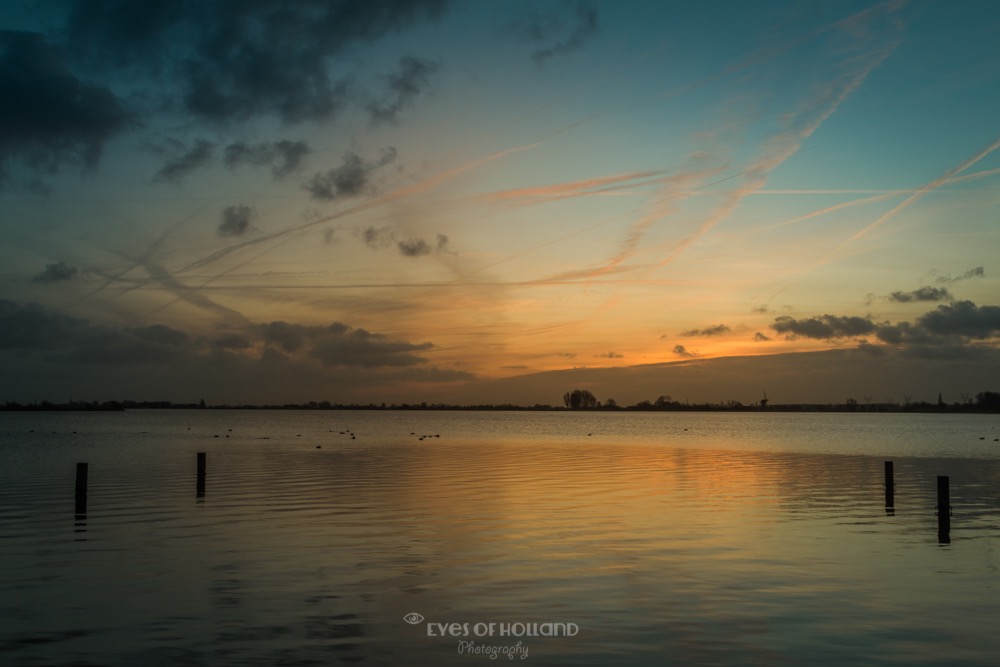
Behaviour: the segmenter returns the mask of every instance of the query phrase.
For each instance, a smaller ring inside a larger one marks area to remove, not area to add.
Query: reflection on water
[[[36,436],[23,415],[4,423],[0,469],[0,664],[36,665],[105,664],[179,665],[479,664],[521,643],[513,658],[544,665],[779,664],[993,664],[1000,645],[993,627],[1000,611],[996,588],[1000,525],[1000,460],[975,446],[960,457],[908,458],[897,449],[914,431],[869,430],[869,454],[858,454],[856,424],[845,424],[846,453],[835,453],[838,434],[827,420],[751,424],[743,441],[735,422],[704,415],[640,415],[638,425],[618,421],[574,422],[563,415],[291,413],[218,413],[210,412],[77,417]],[[88,491],[71,533],[67,525],[75,461],[90,461]],[[941,536],[937,478],[949,476],[950,527]],[[996,426],[997,420],[939,427],[971,435]],[[540,634],[570,623],[578,633]],[[774,449],[762,447],[763,432],[773,434]],[[917,452],[941,445],[915,440]],[[887,456],[871,441],[889,441]]]

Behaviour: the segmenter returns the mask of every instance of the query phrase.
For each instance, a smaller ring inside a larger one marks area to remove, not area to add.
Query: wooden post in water
[[[205,494],[206,470],[206,452],[197,452],[197,487],[196,491],[197,497],[203,497]]]
[[[949,476],[937,476],[937,498],[938,520],[939,543],[946,544],[950,543],[950,518],[951,510],[950,501]]]
[[[885,506],[887,514],[894,514],[894,486],[893,461],[884,461]]]
[[[76,467],[75,496],[75,512],[79,515],[85,515],[87,511],[88,479],[88,462],[77,462]]]

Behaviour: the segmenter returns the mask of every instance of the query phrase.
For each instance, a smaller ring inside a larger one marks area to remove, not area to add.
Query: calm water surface
[[[1000,417],[994,415],[441,413],[204,411],[0,414],[0,665],[484,665],[504,661],[548,665],[996,665],[999,653]],[[948,542],[938,532],[936,476],[950,476],[952,514]],[[89,462],[89,492],[84,513],[74,506],[75,462]],[[894,507],[887,512],[883,475],[885,460],[895,461]],[[208,470],[203,496],[196,493],[196,452],[207,452]]]

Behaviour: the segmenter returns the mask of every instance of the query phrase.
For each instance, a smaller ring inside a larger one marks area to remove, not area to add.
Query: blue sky
[[[624,403],[681,393],[693,400],[758,400],[761,384],[786,401],[837,402],[866,392],[931,400],[994,388],[1000,315],[996,271],[1000,111],[1000,9],[992,2],[405,2],[152,2],[32,2],[0,9],[0,226],[8,240],[0,251],[0,361],[8,370],[5,400],[132,397],[225,402],[345,401],[558,402],[568,381]]]

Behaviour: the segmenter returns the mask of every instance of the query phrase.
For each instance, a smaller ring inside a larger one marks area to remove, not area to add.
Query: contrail
[[[853,243],[867,235],[897,215],[906,208],[930,192],[945,184],[962,180],[969,180],[1000,172],[1000,168],[963,176],[959,175],[995,151],[1000,148],[999,138],[959,165],[949,170],[939,177],[919,188],[909,197],[889,211],[862,229],[855,233],[816,263],[800,272],[795,278],[799,278],[807,273],[815,270],[832,262],[840,252]],[[794,281],[790,279],[768,298],[767,302],[771,301],[787,288]]]
[[[890,191],[885,193],[869,197],[860,198],[834,205],[800,216],[796,218],[760,228],[756,232],[770,231],[817,217],[843,209],[881,201],[898,196],[898,192]]]
[[[527,200],[527,203],[548,202],[568,198],[598,194],[618,189],[641,187],[655,183],[660,179],[652,178],[663,175],[664,170],[647,170],[570,182],[500,191],[475,196],[478,201],[487,203],[517,200]]]
[[[742,173],[750,173],[753,177],[747,184],[733,192],[719,208],[691,235],[682,240],[674,250],[659,263],[659,268],[668,264],[718,224],[728,218],[744,197],[761,189],[766,183],[770,173],[799,151],[804,140],[808,139],[864,82],[872,71],[886,59],[899,44],[898,39],[890,44],[849,81],[824,111],[805,127],[797,132],[777,137],[779,145],[787,142],[787,146],[775,156],[762,159]]]
[[[461,174],[517,152],[533,149],[542,143],[543,140],[529,144],[510,148],[472,162],[438,174],[413,185],[400,188],[392,192],[354,206],[342,211],[276,232],[244,241],[221,249],[180,269],[177,273],[183,273],[203,267],[246,247],[261,244],[360,212],[383,205],[402,198],[427,191]]]
[[[188,286],[179,281],[161,266],[147,260],[143,262],[143,266],[153,279],[177,296],[177,300],[181,300],[195,306],[224,317],[241,325],[247,325],[251,322],[241,313],[217,303],[198,293],[196,289]]]
[[[861,198],[834,205],[785,221],[760,228],[756,232],[770,231],[775,229],[794,224],[846,208],[882,201],[901,195],[919,193],[919,189],[912,189],[882,190],[796,190],[786,191],[780,190],[758,191],[753,194],[845,194],[878,193],[873,196]],[[948,178],[942,185],[946,185],[989,177],[1000,173],[1000,168],[996,168]]]
[[[133,258],[119,252],[111,251],[118,255],[133,262],[135,266],[142,266],[148,274],[152,282],[158,283],[181,300],[199,308],[223,317],[230,321],[243,325],[251,323],[243,314],[235,310],[225,307],[198,293],[196,289],[190,287],[180,282],[163,267],[147,257]]]
[[[148,247],[144,253],[137,258],[130,258],[120,253],[113,253],[128,259],[132,259],[131,265],[114,273],[113,275],[105,276],[105,282],[89,293],[83,296],[80,300],[85,300],[94,296],[108,288],[112,283],[117,282],[125,275],[142,264],[143,262],[151,259],[170,235],[179,227],[201,214],[208,204],[193,212],[188,216],[173,223]],[[123,294],[141,287],[144,283],[138,282],[120,294]]]
[[[197,286],[191,287],[185,286],[187,291],[183,294],[179,294],[175,300],[162,305],[146,313],[147,316],[165,309],[171,306],[181,300],[190,300],[191,295],[196,295],[211,283],[228,274],[241,268],[254,261],[267,252],[273,249],[277,246],[272,246],[221,273],[214,276],[210,277]],[[286,242],[290,239],[286,239],[276,244],[279,246]]]
[[[868,234],[931,191],[949,182],[951,178],[965,171],[995,151],[1000,147],[1000,138],[958,166],[950,170],[940,177],[921,187],[913,194],[888,212],[864,228],[853,235],[838,247],[834,252],[841,250],[846,246]]]

